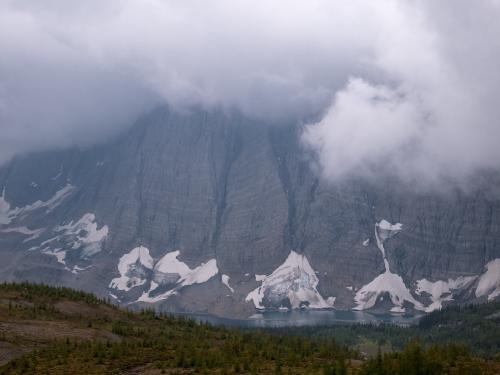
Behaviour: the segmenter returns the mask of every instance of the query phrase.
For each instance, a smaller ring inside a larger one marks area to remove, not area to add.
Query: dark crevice
[[[142,151],[138,151],[140,152],[139,159],[139,169],[137,175],[136,191],[135,194],[139,206],[137,213],[137,239],[140,245],[143,245],[144,238],[144,211],[145,211],[143,198],[144,178],[144,156]]]
[[[289,250],[296,249],[297,242],[296,235],[297,228],[296,221],[297,210],[294,184],[292,183],[289,168],[289,157],[290,145],[294,141],[291,139],[295,134],[291,128],[283,128],[271,128],[269,131],[269,135],[275,159],[277,163],[279,176],[283,190],[287,200],[288,215],[287,216],[287,222],[284,235],[284,247]]]
[[[218,171],[216,163],[216,158],[214,154],[216,147],[214,136],[212,132],[212,139],[211,143],[210,154],[213,171],[215,178],[215,193],[216,213],[214,229],[212,235],[211,247],[216,257],[216,248],[221,232],[223,218],[226,207],[226,201],[228,190],[228,180],[232,166],[241,152],[242,142],[238,129],[229,125],[225,127],[223,131],[226,132],[227,139],[224,143],[225,148],[224,153],[223,164],[219,175],[217,175]]]

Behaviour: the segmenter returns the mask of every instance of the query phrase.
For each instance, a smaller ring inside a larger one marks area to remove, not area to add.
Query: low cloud
[[[353,174],[376,175],[390,171],[406,179],[423,177],[432,180],[448,173],[459,179],[481,168],[498,168],[500,163],[499,139],[500,57],[500,4],[497,0],[467,1],[409,1],[273,0],[262,2],[246,0],[183,1],[91,0],[77,3],[64,1],[6,0],[0,4],[0,163],[20,152],[79,144],[84,145],[104,140],[130,125],[139,114],[164,101],[174,109],[194,106],[238,110],[249,116],[268,122],[276,120],[294,122],[320,116],[320,122],[305,125],[303,143],[316,153],[319,168],[325,177],[334,181]]]
[[[321,120],[306,126],[303,136],[304,143],[316,153],[318,166],[325,178],[335,181],[348,176],[396,176],[409,183],[439,184],[444,180],[462,183],[479,171],[499,170],[500,166],[500,107],[495,103],[500,97],[500,44],[494,35],[500,35],[500,24],[496,21],[500,15],[500,3],[491,1],[477,3],[475,9],[466,11],[466,2],[447,3],[441,1],[439,6],[424,2],[415,2],[412,6],[396,8],[381,28],[373,45],[373,65],[381,73],[376,80],[353,76],[343,89],[338,91]]]

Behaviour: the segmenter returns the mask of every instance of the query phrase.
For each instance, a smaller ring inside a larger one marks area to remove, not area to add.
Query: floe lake
[[[380,313],[376,313],[360,311],[329,310],[303,310],[281,311],[267,311],[257,313],[247,319],[230,319],[207,314],[181,314],[201,322],[205,322],[216,325],[221,325],[235,327],[258,328],[274,328],[292,326],[323,326],[341,324],[370,324],[386,323],[404,326],[417,324],[422,315]]]

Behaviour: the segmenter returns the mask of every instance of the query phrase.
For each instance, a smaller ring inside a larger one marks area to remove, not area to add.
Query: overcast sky
[[[377,175],[385,170],[407,179],[436,180],[443,176],[463,178],[480,169],[500,168],[500,0],[385,1],[335,0],[184,0],[180,1],[154,0],[1,0],[0,5],[0,164],[19,152],[80,144],[85,145],[105,139],[131,124],[138,115],[161,102],[167,102],[174,108],[186,108],[196,105],[240,110],[247,115],[265,120],[304,121],[314,115],[318,122],[304,125],[303,143],[317,154],[317,165],[323,175],[333,181],[350,174]]]

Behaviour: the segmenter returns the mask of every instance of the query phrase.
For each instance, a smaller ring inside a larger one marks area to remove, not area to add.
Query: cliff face
[[[421,193],[393,182],[352,180],[333,185],[319,179],[299,146],[297,127],[268,126],[237,116],[199,112],[188,115],[175,114],[160,108],[140,120],[131,130],[114,140],[87,150],[68,150],[40,153],[17,158],[0,170],[0,277],[4,280],[29,280],[86,289],[122,302],[153,303],[164,309],[203,311],[232,316],[250,315],[257,308],[331,307],[365,309],[378,308],[430,310],[452,300],[492,299],[499,294],[500,259],[500,195],[490,188],[498,185],[498,179],[492,176],[482,187],[467,193],[456,191]]]

